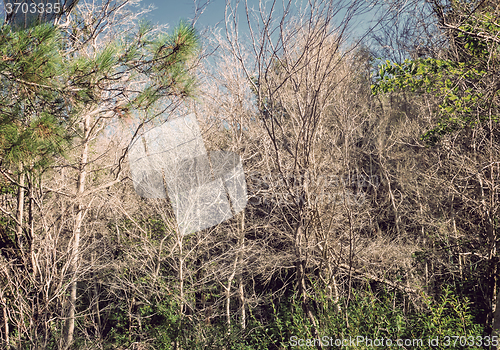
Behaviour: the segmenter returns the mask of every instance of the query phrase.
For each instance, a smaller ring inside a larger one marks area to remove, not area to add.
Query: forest
[[[229,350],[314,348],[319,349],[500,349],[500,280],[498,243],[500,238],[500,6],[496,0],[226,0],[224,21],[216,27],[203,27],[196,21],[213,2],[194,0],[194,18],[165,26],[149,24],[143,17],[152,9],[137,0],[87,0],[60,2],[63,12],[29,24],[8,16],[0,25],[0,212],[0,349],[134,349],[220,349]],[[165,150],[176,141],[174,134],[158,131],[189,115],[198,127],[207,155],[231,154],[239,156],[245,205],[238,210],[233,200],[230,215],[205,228],[186,230],[180,215],[178,197],[167,184],[167,171],[178,166],[152,164],[159,178],[144,177],[143,186],[159,186],[158,195],[145,196],[136,180],[138,171],[147,171],[131,145],[147,145],[146,136],[155,132],[167,141],[156,146]]]

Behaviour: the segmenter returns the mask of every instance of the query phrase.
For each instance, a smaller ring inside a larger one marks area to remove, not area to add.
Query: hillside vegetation
[[[169,31],[142,22],[137,0],[82,0],[63,20],[14,31],[5,23],[0,29],[0,244],[0,349],[255,349],[332,348],[365,349],[398,347],[404,349],[497,349],[500,329],[499,261],[500,209],[500,133],[499,118],[500,64],[500,9],[494,1],[455,0],[315,1],[296,9],[296,2],[261,2],[256,8],[239,1],[227,2],[224,29],[202,31],[184,20]],[[208,152],[231,151],[241,156],[249,201],[244,211],[213,227],[182,237],[169,198],[141,198],[135,191],[128,160],[129,144],[148,130],[187,113],[195,114]],[[374,6],[382,10],[374,27],[359,40],[354,38],[354,19]],[[199,14],[207,4],[196,3]]]

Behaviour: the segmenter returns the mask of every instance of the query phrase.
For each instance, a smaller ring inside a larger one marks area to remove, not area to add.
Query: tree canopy
[[[477,124],[491,121],[496,122],[500,121],[498,92],[500,88],[500,26],[499,22],[500,11],[492,5],[477,6],[476,2],[463,0],[451,2],[449,9],[434,4],[435,13],[439,20],[443,32],[449,38],[447,47],[442,48],[442,58],[433,57],[412,59],[407,59],[401,64],[388,61],[380,65],[372,86],[373,93],[386,93],[397,89],[417,93],[434,94],[439,97],[441,102],[436,112],[439,117],[437,125],[423,135],[422,139],[432,144],[436,143],[442,136],[467,127],[473,128]]]

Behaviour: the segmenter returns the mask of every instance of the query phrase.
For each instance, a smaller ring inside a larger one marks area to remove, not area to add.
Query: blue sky
[[[151,4],[157,8],[146,15],[146,19],[150,20],[154,24],[168,24],[170,31],[178,24],[181,19],[190,20],[195,16],[195,4],[193,0],[142,0],[140,7],[146,7]],[[209,0],[209,4],[203,13],[199,18],[196,25],[197,29],[201,32],[208,26],[212,27],[219,23],[220,27],[224,28],[224,13],[226,0]],[[363,26],[374,17],[371,13],[358,18],[358,24],[353,26],[357,33],[361,34]],[[244,5],[244,1],[241,1],[239,15],[243,22],[245,14],[243,10]],[[249,5],[258,8],[259,0],[248,0]],[[3,17],[3,1],[0,1],[0,16]],[[247,32],[246,26],[242,25],[243,33]],[[198,0],[197,2],[205,3],[208,0]],[[297,0],[299,3],[305,0]],[[280,7],[282,1],[278,1]]]
[[[156,0],[143,0],[142,4],[146,6],[152,3],[157,9],[147,15],[147,19],[151,20],[153,23],[168,24],[170,29],[173,29],[178,22],[182,19],[192,19],[195,14],[195,6],[193,0],[178,0],[174,1]],[[207,26],[215,26],[219,21],[222,28],[224,23],[225,0],[211,0],[208,6],[199,19],[196,26],[198,30],[202,30]],[[373,20],[375,12],[371,12],[358,18],[353,27],[359,35],[366,27],[368,22]],[[249,5],[255,4],[256,8],[258,5],[258,0],[248,0]],[[244,12],[240,12],[240,17],[244,17]],[[239,7],[243,7],[243,2]]]
[[[155,23],[164,24],[168,24],[171,29],[182,19],[190,19],[194,17],[195,13],[195,6],[193,0],[178,0],[174,1],[154,0],[145,0],[141,3],[145,5],[153,4],[157,9],[148,14],[148,19]],[[214,26],[218,21],[222,21],[224,18],[225,0],[211,0],[209,5],[198,21],[198,26]]]

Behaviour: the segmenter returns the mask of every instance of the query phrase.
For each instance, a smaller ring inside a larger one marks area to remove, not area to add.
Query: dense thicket
[[[140,15],[129,10],[137,1],[81,2],[65,24],[55,27],[48,25],[13,33],[6,26],[0,34],[0,74],[5,87],[0,93],[0,275],[0,342],[5,349],[287,349],[302,344],[318,348],[340,347],[338,341],[355,338],[344,347],[354,349],[385,348],[400,339],[404,347],[477,349],[497,347],[494,337],[500,328],[498,288],[499,133],[497,119],[499,9],[485,1],[426,2],[417,16],[389,16],[403,13],[408,3],[384,2],[389,7],[380,23],[393,23],[392,30],[373,34],[389,61],[377,67],[376,46],[348,40],[349,26],[355,15],[369,9],[368,1],[313,2],[299,11],[289,2],[282,8],[270,1],[255,10],[238,1],[227,3],[225,36],[217,32],[200,37],[191,25],[182,22],[170,35],[135,21]],[[249,202],[245,210],[223,224],[183,237],[177,232],[176,219],[168,199],[143,199],[135,193],[128,166],[127,151],[132,138],[162,122],[188,112],[195,112],[208,151],[229,150],[242,156]],[[404,21],[423,23],[428,27],[412,32]],[[406,43],[389,52],[387,42]],[[250,37],[242,40],[240,26],[247,27]],[[200,41],[211,55],[205,61]],[[421,33],[432,33],[424,43]]]

